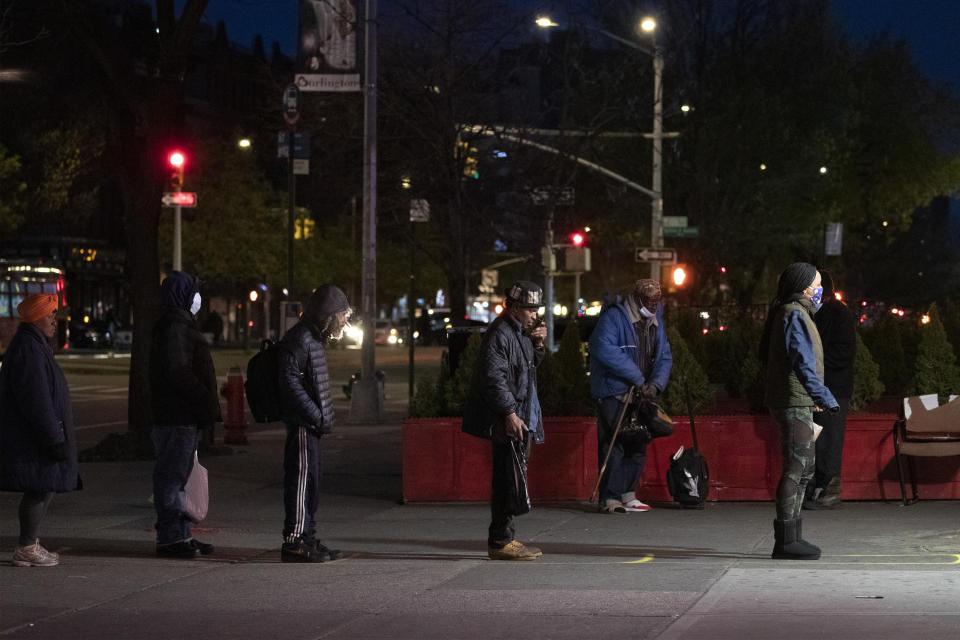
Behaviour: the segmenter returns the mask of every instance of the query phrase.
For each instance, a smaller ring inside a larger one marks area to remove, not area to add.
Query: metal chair
[[[938,398],[936,394],[904,398],[899,417],[893,424],[893,441],[903,505],[913,504],[919,500],[915,469],[912,457],[940,457],[960,455],[960,401],[952,395],[946,404],[938,406]],[[904,477],[904,459],[906,455],[909,468],[912,498],[908,500],[906,496]]]

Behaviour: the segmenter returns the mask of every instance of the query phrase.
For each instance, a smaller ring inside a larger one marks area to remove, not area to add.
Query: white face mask
[[[201,297],[199,293],[195,293],[192,303],[189,310],[192,315],[197,315],[201,307]]]
[[[639,310],[641,315],[645,318],[649,319],[650,318],[654,317],[655,313],[650,312],[646,307],[641,306]]]

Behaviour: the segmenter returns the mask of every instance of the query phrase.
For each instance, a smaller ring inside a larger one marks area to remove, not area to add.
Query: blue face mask
[[[811,297],[811,301],[815,309],[819,310],[822,305],[822,301],[823,287],[811,287],[813,294]]]

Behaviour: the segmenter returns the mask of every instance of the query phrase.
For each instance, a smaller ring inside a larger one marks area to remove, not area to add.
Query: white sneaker
[[[38,566],[42,567],[55,566],[59,563],[59,554],[47,550],[39,544],[39,539],[33,545],[16,547],[12,557],[12,562],[13,566],[21,567]]]
[[[623,505],[627,512],[645,512],[650,510],[652,508],[650,506],[634,498]]]

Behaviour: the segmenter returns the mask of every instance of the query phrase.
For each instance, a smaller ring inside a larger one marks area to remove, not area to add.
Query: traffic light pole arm
[[[615,180],[652,198],[658,197],[654,191],[602,166],[573,154],[566,153],[556,148],[515,135],[487,127],[478,133],[489,135],[496,135],[504,139],[567,158]]]

